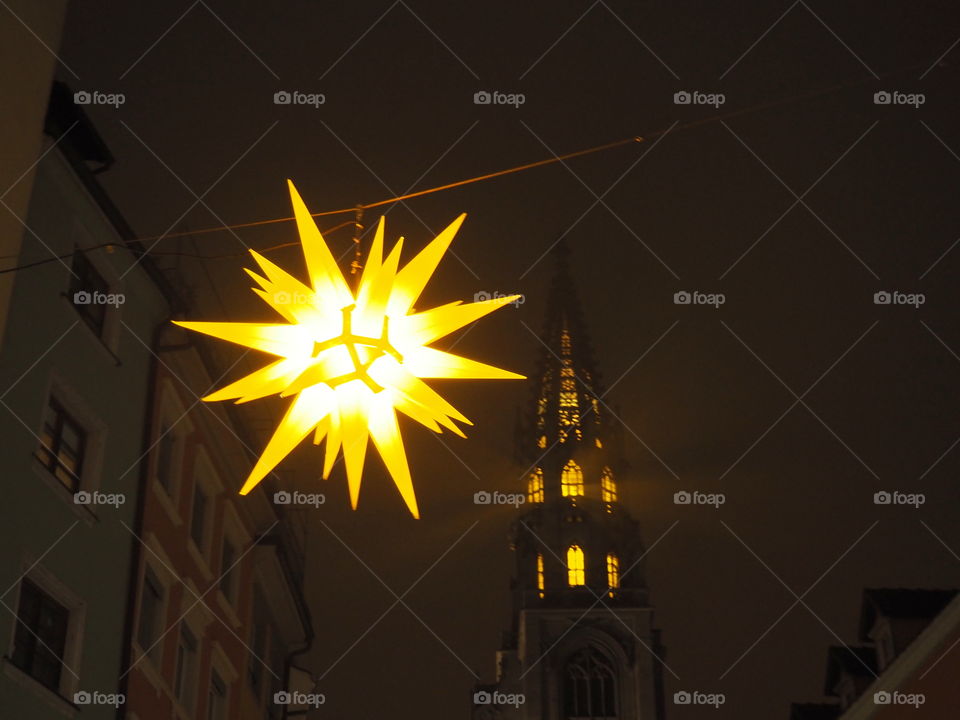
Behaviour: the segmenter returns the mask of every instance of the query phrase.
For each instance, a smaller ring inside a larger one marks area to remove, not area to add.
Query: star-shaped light
[[[314,445],[327,438],[322,476],[327,479],[342,446],[352,507],[356,508],[368,441],[371,437],[411,514],[419,516],[412,480],[397,421],[397,410],[439,433],[443,426],[464,437],[456,422],[472,423],[422,380],[429,378],[522,379],[520,375],[427,346],[431,343],[520,297],[509,295],[467,304],[458,301],[416,313],[413,307],[463,221],[463,213],[405,266],[399,267],[402,237],[384,259],[384,219],[380,220],[356,291],[350,288],[293,183],[287,181],[309,276],[308,286],[252,250],[263,275],[247,270],[260,287],[252,290],[282,316],[286,323],[178,322],[183,327],[264,352],[279,359],[202,399],[206,401],[235,400],[238,404],[276,394],[294,399],[239,493],[247,494],[288,454],[312,432]]]

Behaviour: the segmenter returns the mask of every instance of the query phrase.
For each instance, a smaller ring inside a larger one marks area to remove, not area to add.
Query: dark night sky
[[[447,258],[426,295],[430,304],[468,298],[477,290],[525,293],[526,304],[498,312],[462,337],[458,352],[523,372],[531,372],[550,261],[536,262],[560,235],[567,236],[601,373],[614,388],[634,477],[625,491],[648,545],[667,533],[647,558],[648,579],[668,652],[667,688],[725,692],[728,702],[711,718],[786,718],[789,701],[820,698],[827,645],[854,641],[860,592],[864,586],[959,586],[960,577],[958,509],[960,345],[956,308],[960,250],[945,253],[960,236],[957,47],[932,67],[960,36],[960,17],[951,2],[607,2],[455,3],[187,2],[106,3],[73,1],[61,53],[73,88],[126,93],[126,105],[89,111],[118,160],[102,180],[133,226],[144,235],[289,215],[284,179],[292,177],[314,212],[367,202],[717,114],[711,107],[676,106],[672,94],[682,89],[725,93],[723,113],[849,83],[836,92],[669,134],[662,139],[411,201],[389,210],[388,233],[418,248],[463,210],[470,215]],[[518,490],[522,469],[510,460],[515,412],[529,397],[524,383],[446,383],[443,390],[476,424],[466,441],[403,424],[424,519],[412,521],[372,454],[357,513],[350,512],[342,475],[326,484],[327,505],[310,516],[309,595],[319,636],[311,659],[329,701],[318,718],[466,718],[474,675],[490,680],[500,629],[508,625],[508,510],[473,505],[477,488]],[[179,261],[203,319],[270,317],[251,292],[240,259]],[[398,606],[326,672],[395,599],[355,554],[399,595],[471,526],[466,537],[423,578]],[[924,491],[928,502],[920,509],[875,507],[871,496],[878,489]],[[675,506],[671,496],[681,488],[726,493],[721,510]],[[285,464],[298,488],[316,487],[316,454],[308,447]],[[291,225],[276,225],[237,233],[254,249],[296,239]],[[927,295],[921,309],[873,305],[873,292],[893,289]],[[726,294],[721,309],[673,305],[673,292],[685,289]],[[873,105],[880,88],[927,95],[920,109]],[[320,109],[273,105],[279,89],[325,93]],[[525,93],[522,108],[473,105],[479,89]],[[203,253],[241,252],[239,238],[224,232],[197,239]],[[278,407],[266,402],[251,410],[258,431],[269,429]],[[744,652],[815,582],[809,594],[731,668]],[[271,255],[278,264],[298,267],[296,248]],[[188,241],[164,240],[157,249],[194,251]],[[672,720],[709,711],[669,707]],[[348,248],[348,230],[328,237],[333,247]]]

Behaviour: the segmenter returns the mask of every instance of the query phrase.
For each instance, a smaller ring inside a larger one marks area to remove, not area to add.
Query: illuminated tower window
[[[561,485],[562,495],[572,497],[584,495],[584,487],[583,474],[579,465],[574,460],[569,460],[563,469],[561,476]]]
[[[609,594],[612,598],[614,594],[613,590],[620,587],[620,574],[618,557],[612,553],[608,553],[606,558],[608,585],[610,590]]]
[[[559,423],[558,434],[561,441],[566,441],[572,427],[577,439],[583,438],[580,426],[580,417],[576,378],[571,357],[571,340],[568,331],[564,329],[561,335],[561,352],[560,387],[558,409],[558,417]]]
[[[583,586],[585,583],[585,563],[583,550],[577,545],[568,547],[567,556],[568,583],[571,587],[578,586]]]
[[[544,482],[542,468],[537,468],[529,475],[528,486],[528,500],[532,503],[542,503],[544,500]]]
[[[543,555],[538,553],[537,558],[537,566],[536,566],[538,594],[540,598],[544,598],[545,585],[544,562]]]
[[[617,501],[617,490],[612,471],[609,467],[604,467],[601,476],[601,493],[603,502],[608,503],[612,503]]]

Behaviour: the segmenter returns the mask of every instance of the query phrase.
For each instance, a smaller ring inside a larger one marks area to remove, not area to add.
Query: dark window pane
[[[76,492],[79,488],[83,460],[87,437],[86,432],[78,422],[74,420],[56,399],[51,398],[46,413],[44,424],[40,434],[40,445],[36,452],[36,456],[40,462],[72,492]]]
[[[205,544],[204,539],[207,502],[207,498],[199,484],[196,484],[194,491],[194,496],[191,525],[191,536],[198,548],[202,550]]]
[[[69,611],[26,577],[21,583],[21,587],[12,659],[15,665],[47,687],[55,691],[59,691],[63,655],[65,650]]]
[[[69,293],[69,298],[81,317],[98,336],[102,335],[107,309],[103,297],[109,293],[109,285],[82,251],[76,249],[73,256],[71,281]],[[95,302],[98,295],[100,300]]]

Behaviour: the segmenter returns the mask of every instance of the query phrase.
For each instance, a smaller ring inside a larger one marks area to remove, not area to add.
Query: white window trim
[[[231,714],[231,697],[234,686],[240,676],[238,671],[232,663],[226,653],[218,642],[212,641],[211,648],[206,697],[209,698],[210,690],[212,683],[212,674],[215,670],[225,685],[225,718],[233,717],[237,713]],[[209,706],[206,711],[209,715]]]
[[[12,657],[15,643],[16,627],[19,616],[22,581],[27,578],[68,610],[68,623],[62,660],[62,667],[58,691],[54,691],[42,685],[26,672],[9,664],[34,684],[48,693],[57,694],[72,704],[73,694],[79,690],[79,679],[72,674],[81,674],[79,664],[82,656],[86,611],[86,602],[51,572],[30,557],[25,557],[22,563],[23,573],[16,586],[18,589],[11,619],[12,623],[7,656]]]
[[[178,506],[184,484],[184,461],[186,437],[194,432],[194,427],[172,383],[168,378],[164,378],[158,391],[159,400],[156,418],[154,435],[151,441],[150,483],[153,493],[176,527],[184,523],[179,511]],[[173,450],[172,464],[174,469],[172,481],[173,486],[170,493],[164,489],[157,475],[159,437],[160,429],[165,423],[171,427],[169,433],[173,436],[175,443]]]
[[[108,428],[81,395],[56,370],[52,370],[47,383],[38,420],[35,426],[37,430],[35,436],[36,442],[35,453],[40,443],[40,436],[51,399],[56,399],[64,409],[83,429],[86,435],[78,491],[92,492],[100,489],[103,463]],[[32,468],[36,475],[51,488],[55,495],[68,505],[74,514],[90,526],[97,521],[97,515],[94,506],[77,504],[74,500],[74,494],[42,464],[35,456]]]
[[[217,519],[217,500],[223,492],[223,486],[207,451],[203,446],[198,445],[193,462],[189,517],[191,525],[187,543],[189,552],[198,565],[206,580],[212,581],[216,578],[211,568],[214,564],[212,557],[214,551],[220,548],[213,548],[214,526]],[[206,502],[203,521],[202,537],[200,546],[194,541],[192,525],[193,519],[193,507],[198,489],[205,496]]]
[[[162,586],[164,595],[161,608],[161,624],[166,631],[171,603],[171,588],[179,581],[170,569],[173,565],[156,536],[151,531],[144,536],[144,561],[139,572],[137,580],[138,594],[132,643],[137,668],[142,668],[149,682],[158,688],[163,684],[161,668],[157,667],[148,652],[148,648],[140,647],[139,640],[140,614],[142,609],[143,587],[146,570],[148,566]],[[157,647],[161,666],[163,659],[163,653],[167,639],[164,635]]]
[[[73,240],[78,250],[88,250],[83,254],[107,284],[109,293],[119,293],[124,294],[125,284],[121,275],[104,256],[107,250],[92,250],[98,243],[85,225],[78,218],[73,221]],[[69,284],[65,291],[67,302],[84,328],[96,341],[101,348],[106,350],[110,362],[115,364],[119,362],[118,355],[122,325],[121,317],[122,305],[107,305],[102,333],[99,337],[94,332],[78,314],[73,303],[73,298],[68,296]]]

